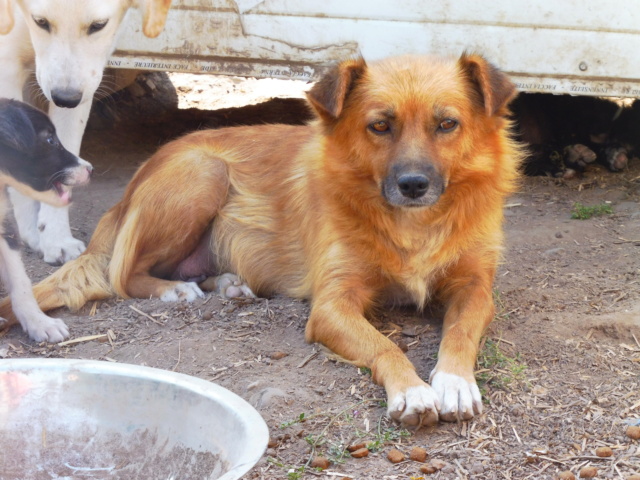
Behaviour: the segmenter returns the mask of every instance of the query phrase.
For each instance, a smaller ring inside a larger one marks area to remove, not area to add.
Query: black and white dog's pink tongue
[[[60,182],[54,182],[54,187],[59,196],[63,203],[67,204],[71,202],[71,190]]]

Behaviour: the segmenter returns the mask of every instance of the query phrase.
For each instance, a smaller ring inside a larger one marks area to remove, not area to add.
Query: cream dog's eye
[[[48,32],[50,32],[50,25],[49,21],[45,18],[41,17],[36,17],[34,16],[32,17],[37,26],[44,30]]]
[[[103,20],[101,21],[96,21],[91,24],[88,29],[88,34],[90,35],[97,32],[101,31],[107,25],[108,21],[109,20]]]

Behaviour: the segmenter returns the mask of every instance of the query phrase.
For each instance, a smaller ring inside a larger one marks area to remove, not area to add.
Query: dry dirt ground
[[[210,296],[190,304],[169,304],[156,300],[113,300],[91,304],[75,315],[63,310],[54,313],[68,323],[73,338],[109,333],[109,341],[87,341],[62,346],[35,343],[15,327],[0,338],[0,356],[7,358],[34,357],[86,358],[145,365],[185,373],[216,382],[250,401],[264,415],[272,439],[264,457],[243,479],[351,478],[356,479],[551,479],[567,469],[576,475],[585,465],[597,468],[597,479],[629,479],[640,474],[640,443],[624,434],[628,426],[640,424],[640,161],[636,159],[624,173],[612,174],[595,165],[580,178],[564,181],[547,178],[527,178],[506,209],[507,243],[494,290],[499,313],[486,335],[477,375],[485,397],[485,413],[471,422],[444,424],[412,433],[398,428],[387,419],[381,401],[385,392],[355,367],[328,359],[318,346],[305,344],[303,332],[309,304],[281,297],[249,301],[229,301]],[[100,216],[117,201],[136,167],[161,144],[187,130],[239,123],[298,122],[307,117],[304,105],[297,99],[278,100],[239,109],[227,108],[251,101],[259,102],[273,95],[272,85],[262,92],[262,83],[217,77],[173,77],[177,96],[160,77],[151,75],[95,111],[81,153],[97,168],[92,186],[78,190],[71,217],[76,236],[88,241]],[[441,313],[435,308],[422,314],[409,310],[387,310],[371,320],[378,328],[407,349],[409,356],[425,379],[434,365],[440,331]],[[576,201],[588,206],[606,204],[614,213],[583,220],[570,218]],[[30,277],[36,282],[55,270],[30,252],[23,253]],[[371,453],[365,458],[354,459],[345,448],[364,443]],[[304,84],[277,84],[283,95],[299,96]],[[332,462],[324,472],[310,467],[310,460],[320,454]],[[423,463],[408,459],[412,447],[425,448],[429,458]],[[393,448],[407,455],[401,463],[391,463],[387,456]],[[610,457],[597,457],[596,448],[607,446],[613,451]],[[171,110],[179,102],[181,106],[199,108]]]

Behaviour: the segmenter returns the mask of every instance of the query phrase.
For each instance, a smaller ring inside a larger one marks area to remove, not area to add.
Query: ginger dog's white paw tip
[[[478,387],[475,382],[470,382],[457,375],[440,372],[432,373],[431,384],[438,397],[440,404],[439,415],[441,420],[452,422],[462,420],[470,420],[475,416],[481,414],[483,409],[481,395]]]
[[[416,386],[408,388],[406,391],[396,394],[393,399],[389,399],[388,412],[389,416],[402,425],[406,427],[418,428],[422,426],[429,426],[438,422],[438,408],[439,402],[436,394],[432,388],[425,384],[424,386]]]
[[[168,289],[161,295],[160,300],[167,302],[171,302],[184,301],[191,302],[198,298],[204,297],[204,294],[195,282],[182,282],[184,283],[179,283]]]

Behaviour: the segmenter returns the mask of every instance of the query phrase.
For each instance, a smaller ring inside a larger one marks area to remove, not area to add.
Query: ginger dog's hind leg
[[[226,200],[229,186],[227,167],[222,159],[214,157],[207,148],[186,137],[184,141],[172,144],[170,148],[159,151],[157,155],[142,167],[129,186],[125,196],[128,201],[127,212],[123,217],[109,272],[110,279],[116,292],[125,297],[143,298],[156,297],[166,301],[191,300],[204,295],[196,283],[170,279],[182,261],[192,253],[208,230],[213,219]]]

